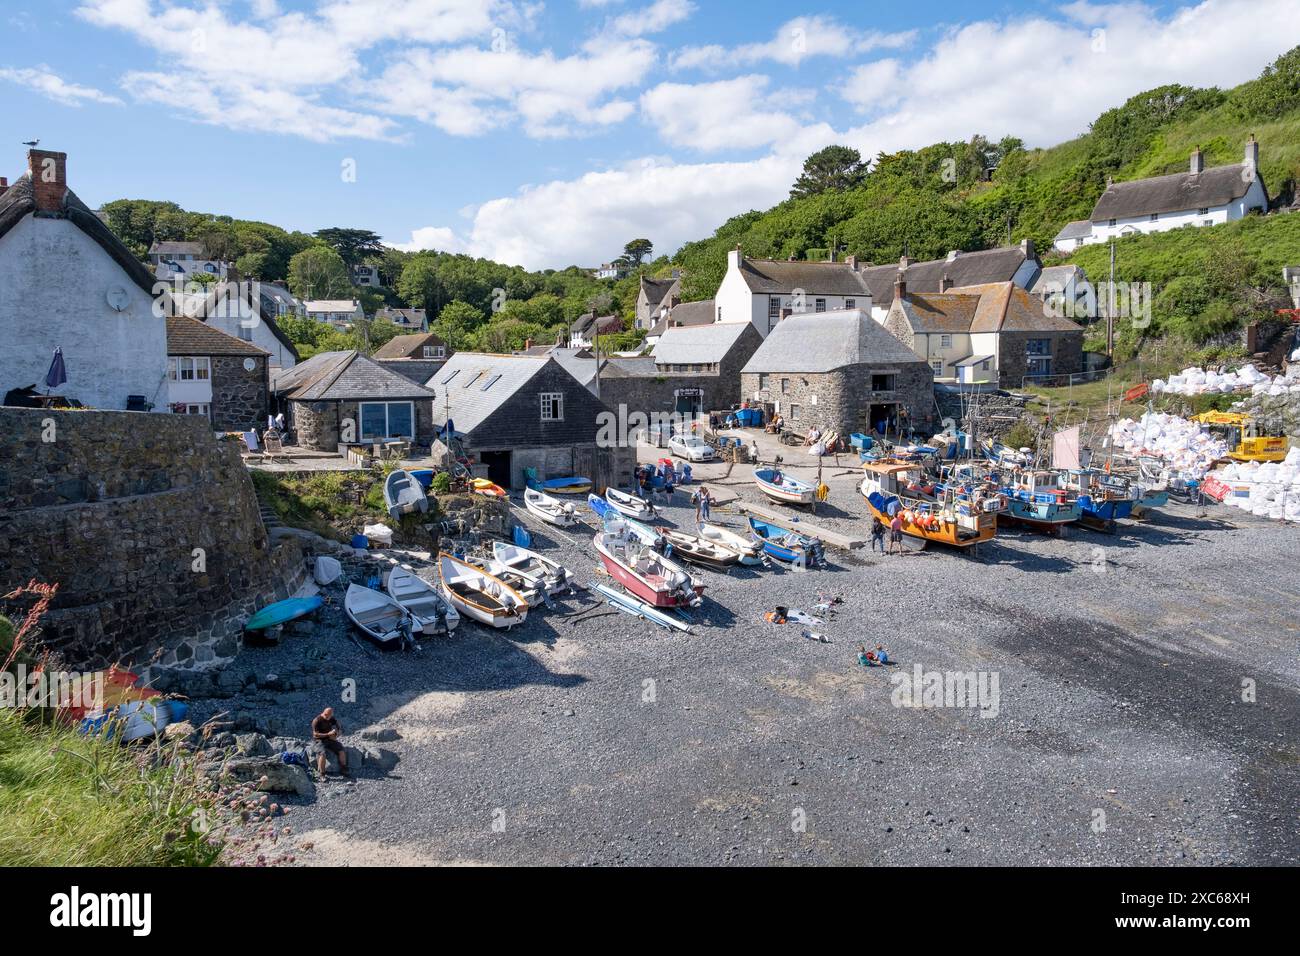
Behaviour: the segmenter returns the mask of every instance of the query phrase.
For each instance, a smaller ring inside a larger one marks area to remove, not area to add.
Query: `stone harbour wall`
[[[241,646],[243,620],[259,606],[291,595],[305,580],[307,569],[301,547],[291,541],[271,547],[237,442],[215,439],[208,420],[195,416],[99,411],[87,412],[0,408],[0,541],[0,595],[32,580],[59,584],[59,591],[44,620],[39,641],[68,667],[85,668],[117,663],[139,670],[155,662],[187,668],[216,666],[234,656]],[[8,604],[7,612],[22,613],[24,606]]]
[[[213,393],[211,406],[213,428],[218,431],[232,431],[261,430],[265,427],[269,406],[269,393],[267,360],[265,356],[252,358],[253,370],[244,368],[245,356],[212,356],[211,382]]]

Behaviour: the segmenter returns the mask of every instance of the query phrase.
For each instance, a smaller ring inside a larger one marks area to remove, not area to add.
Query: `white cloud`
[[[729,80],[696,84],[663,83],[642,94],[640,104],[643,117],[669,143],[702,151],[752,148],[792,138],[799,130],[799,123],[789,114],[771,109],[771,97],[767,94],[768,76],[748,75]]]
[[[404,251],[413,252],[432,250],[442,252],[458,253],[466,251],[466,243],[449,227],[438,227],[430,226],[413,230],[410,241],[402,243],[387,243],[392,247]]]
[[[851,29],[831,18],[819,16],[801,16],[783,23],[769,41],[741,45],[729,48],[719,45],[685,47],[670,58],[673,69],[694,69],[719,70],[770,61],[797,67],[804,59],[818,57],[841,58],[882,49],[896,49],[908,45],[915,38],[915,31],[887,33]]]
[[[9,80],[65,105],[80,106],[88,102],[113,105],[120,105],[122,101],[118,98],[94,88],[80,85],[66,81],[52,71],[46,66],[42,65],[36,68],[0,68],[0,79]]]
[[[1061,18],[1025,17],[973,23],[945,34],[925,55],[908,61],[885,60],[859,67],[840,93],[870,117],[868,124],[850,132],[847,140],[867,153],[965,139],[978,132],[995,137],[1011,132],[1033,145],[1051,145],[1084,132],[1090,121],[1138,92],[1168,83],[1231,86],[1257,75],[1265,63],[1300,42],[1300,21],[1294,17],[1294,0],[1207,0],[1163,16],[1146,6],[1072,3],[1061,8]],[[1269,30],[1223,30],[1223,23],[1271,23]]]
[[[626,13],[614,19],[609,28],[612,33],[624,36],[641,36],[662,31],[668,27],[689,18],[696,8],[690,0],[658,0],[646,8]]]

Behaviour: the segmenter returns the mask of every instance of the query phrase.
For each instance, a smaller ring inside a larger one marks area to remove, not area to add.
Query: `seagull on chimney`
[[[39,139],[36,139],[32,141],[23,142],[22,145],[34,148],[38,146],[40,141]]]

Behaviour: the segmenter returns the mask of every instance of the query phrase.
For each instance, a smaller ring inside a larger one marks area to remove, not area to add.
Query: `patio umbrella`
[[[48,389],[56,388],[67,382],[67,378],[65,364],[61,347],[56,346],[50,367],[45,378],[45,383]]]

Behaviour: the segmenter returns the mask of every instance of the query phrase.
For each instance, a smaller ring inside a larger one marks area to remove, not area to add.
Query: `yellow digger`
[[[1232,412],[1208,411],[1193,417],[1193,420],[1205,426],[1209,432],[1227,443],[1229,449],[1228,457],[1237,461],[1275,462],[1284,460],[1288,451],[1288,439],[1284,436],[1270,436],[1260,435],[1258,426],[1251,416]]]

